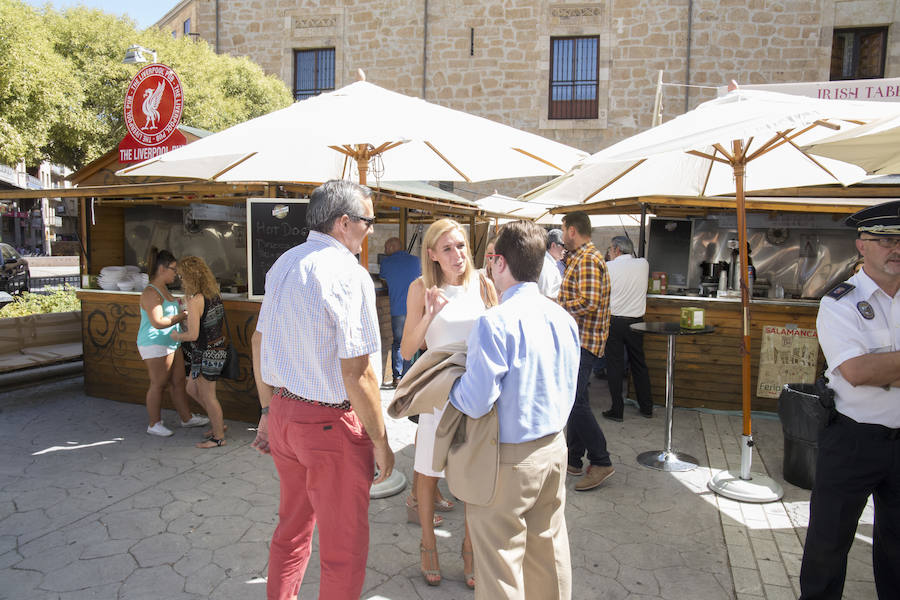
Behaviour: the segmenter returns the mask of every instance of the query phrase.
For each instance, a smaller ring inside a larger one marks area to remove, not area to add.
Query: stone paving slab
[[[172,438],[146,436],[144,407],[84,396],[82,378],[71,379],[0,394],[0,559],[0,599],[18,600],[131,599],[264,599],[268,543],[277,520],[279,479],[271,461],[248,446],[256,434],[247,423],[231,422],[226,447],[207,450],[195,449],[201,430],[176,428]],[[714,495],[706,486],[712,473],[739,465],[739,416],[676,410],[673,446],[696,457],[701,466],[686,473],[664,473],[644,468],[635,461],[638,453],[663,447],[662,409],[653,420],[638,418],[636,410],[627,408],[624,424],[601,420],[617,473],[599,489],[576,493],[570,477],[566,510],[573,562],[574,598],[696,600],[739,598],[796,598],[799,568],[810,493],[781,480],[781,430],[777,419],[755,419],[754,471],[765,471],[785,485],[785,500],[765,505],[743,504]],[[460,548],[464,522],[461,509],[445,514],[445,526],[436,531],[444,583],[436,588],[426,586],[419,573],[419,528],[406,522],[405,493],[370,503],[371,541],[363,598],[400,600],[472,598],[464,584]],[[875,598],[871,566],[872,506],[868,506],[850,556],[846,598]],[[411,477],[415,426],[407,420],[388,420],[389,437],[397,455],[396,467]],[[299,597],[317,598],[319,576],[317,543]],[[596,414],[609,405],[605,382],[594,380],[592,398]],[[166,410],[165,420],[174,425],[175,414]],[[381,398],[386,406],[392,393],[384,390]]]

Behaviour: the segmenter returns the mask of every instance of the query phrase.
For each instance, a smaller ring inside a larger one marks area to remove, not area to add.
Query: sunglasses
[[[369,227],[373,226],[376,222],[376,217],[368,217],[356,215],[349,215],[348,213],[348,217],[356,221],[360,221],[365,222]]]
[[[886,237],[882,238],[858,238],[862,241],[869,242],[874,242],[880,247],[884,249],[894,249],[900,247],[900,237]]]

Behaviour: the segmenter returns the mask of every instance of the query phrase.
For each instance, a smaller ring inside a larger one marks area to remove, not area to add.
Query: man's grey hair
[[[617,248],[624,254],[634,254],[634,248],[633,243],[628,237],[622,236],[614,236],[611,241],[611,246]]]
[[[336,221],[345,214],[352,216],[364,216],[364,210],[363,201],[372,196],[371,189],[346,180],[331,180],[319,186],[312,192],[306,216],[307,225],[310,229],[324,233],[329,233],[333,228]]]
[[[547,234],[547,250],[551,249],[551,244],[556,243],[557,245],[564,246],[563,237],[563,233],[561,229],[551,229]]]

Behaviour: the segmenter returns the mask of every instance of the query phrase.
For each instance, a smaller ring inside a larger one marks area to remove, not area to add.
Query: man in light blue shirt
[[[501,304],[489,310],[477,320],[469,339],[465,374],[452,386],[450,403],[467,415],[477,419],[496,407],[499,422],[500,467],[494,496],[489,505],[466,505],[476,569],[476,599],[520,597],[535,598],[571,598],[571,568],[567,530],[564,517],[567,450],[562,432],[574,402],[580,356],[580,338],[575,320],[561,307],[541,294],[536,283],[542,268],[546,245],[546,233],[532,222],[520,221],[503,225],[496,240],[495,253],[485,257],[492,262],[493,281],[502,294]]]

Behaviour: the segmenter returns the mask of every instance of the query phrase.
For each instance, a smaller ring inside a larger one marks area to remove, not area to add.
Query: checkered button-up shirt
[[[603,356],[605,344],[609,332],[610,316],[610,282],[605,260],[590,240],[567,257],[567,265],[557,300],[559,304],[573,316],[579,328],[581,346],[597,356]]]
[[[262,335],[260,360],[262,379],[272,387],[285,387],[292,393],[307,399],[324,403],[339,404],[347,399],[339,360],[369,355],[380,381],[380,333],[377,317],[374,286],[371,277],[344,245],[329,235],[311,231],[306,242],[287,251],[276,261],[266,276],[265,293],[256,328]]]

